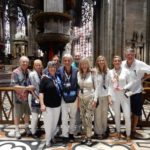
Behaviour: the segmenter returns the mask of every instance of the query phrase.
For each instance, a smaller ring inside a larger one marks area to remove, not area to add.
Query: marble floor
[[[23,125],[20,126],[22,137],[21,139],[17,140],[14,137],[14,126],[12,125],[0,125],[0,150],[47,150],[45,149],[50,150],[149,150],[150,148],[150,127],[148,128],[137,129],[138,133],[142,136],[140,136],[135,139],[130,140],[132,141],[127,142],[123,134],[122,135],[120,140],[117,139],[116,136],[114,125],[110,125],[109,127],[110,129],[110,133],[108,139],[98,140],[93,137],[92,142],[94,143],[90,146],[85,145],[87,144],[80,144],[80,139],[81,139],[80,135],[75,137],[75,142],[73,143],[68,143],[64,142],[61,138],[57,136],[56,139],[57,143],[52,145],[53,146],[49,148],[45,148],[44,133],[43,129],[41,128],[39,132],[40,132],[40,136],[38,139],[34,139],[31,137],[25,137],[24,132]],[[124,127],[122,127],[122,134],[124,130]]]

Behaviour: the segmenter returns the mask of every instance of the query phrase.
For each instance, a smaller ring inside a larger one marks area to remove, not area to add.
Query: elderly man
[[[31,92],[34,88],[31,84],[30,86],[29,75],[29,70],[28,68],[29,64],[29,60],[26,56],[22,56],[19,61],[19,65],[21,65],[12,72],[11,80],[11,84],[14,88],[15,89],[14,94],[14,111],[14,115],[15,133],[15,137],[18,139],[22,138],[21,137],[21,135],[19,131],[19,125],[20,119],[24,114],[25,130],[27,135],[29,136],[31,133],[29,127],[29,119],[30,111],[28,101],[28,95],[30,90]]]
[[[74,57],[74,63],[73,61],[72,66],[78,68],[79,62],[81,58],[81,54],[79,52],[75,52]]]
[[[122,67],[123,67],[129,70],[132,81],[134,80],[135,81],[130,90],[134,93],[133,94],[130,98],[131,100],[131,110],[132,114],[131,119],[131,137],[136,137],[137,133],[136,132],[136,127],[138,123],[139,118],[142,114],[142,92],[142,85],[141,80],[143,77],[145,73],[150,74],[150,66],[143,62],[136,59],[135,58],[136,53],[135,52],[133,48],[127,48],[125,52],[125,54],[126,60],[122,62]]]
[[[73,59],[71,55],[69,54],[65,54],[62,59],[63,62],[63,66],[58,69],[58,73],[61,79],[62,83],[63,92],[62,93],[63,97],[61,105],[62,111],[62,135],[64,138],[64,140],[68,140],[68,133],[69,135],[69,140],[72,141],[74,140],[74,133],[76,128],[75,124],[76,122],[77,104],[77,92],[78,88],[77,83],[77,68],[75,68],[71,66]],[[70,121],[70,122],[68,126],[68,121]],[[69,119],[70,116],[70,120]]]

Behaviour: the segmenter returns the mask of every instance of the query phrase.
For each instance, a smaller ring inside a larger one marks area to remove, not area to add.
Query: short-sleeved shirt
[[[60,90],[58,86],[58,83],[60,87],[60,81],[57,76],[57,78],[55,78],[55,82],[52,78],[49,78],[46,76],[42,78],[40,85],[40,93],[43,93],[44,95],[44,103],[46,107],[52,107],[50,108],[59,107],[61,103],[61,90],[60,92],[61,88]]]
[[[29,70],[28,70],[25,72],[22,71],[21,67],[16,68],[12,73],[11,78],[11,86],[19,85],[20,86],[26,86],[30,85],[29,74]],[[21,102],[26,101],[28,100],[28,96],[29,92],[25,90],[20,90],[16,92],[15,90],[14,95],[15,101],[17,101]]]

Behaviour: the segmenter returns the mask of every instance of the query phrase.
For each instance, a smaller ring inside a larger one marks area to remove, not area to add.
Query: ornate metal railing
[[[12,124],[14,121],[14,114],[13,109],[14,111],[13,98],[13,92],[14,88],[12,87],[0,87],[0,124]],[[139,126],[143,127],[144,126],[149,126],[150,122],[150,87],[145,87],[143,93],[143,109],[142,107],[143,114],[139,122]],[[108,118],[109,123],[114,123],[114,115],[111,109],[109,109],[109,113]],[[122,123],[124,123],[124,120],[122,120]]]
[[[12,124],[14,121],[14,114],[13,109],[14,111],[13,98],[13,92],[14,88],[12,87],[0,87],[0,124]]]

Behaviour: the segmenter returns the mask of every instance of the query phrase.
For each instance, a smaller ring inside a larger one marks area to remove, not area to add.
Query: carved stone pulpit
[[[45,52],[47,53],[47,61],[52,59],[50,58],[52,58],[54,54],[56,54],[64,49],[65,45],[69,42],[70,38],[70,31],[71,23],[70,25],[71,17],[69,14],[65,13],[64,12],[64,4],[63,0],[44,0],[44,12],[40,12],[34,15],[33,18],[33,22],[38,30],[38,32],[35,38],[40,48],[41,49]]]

